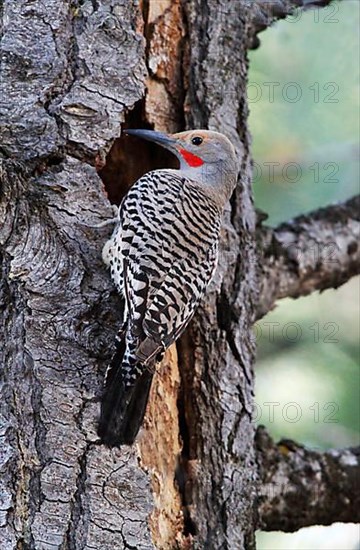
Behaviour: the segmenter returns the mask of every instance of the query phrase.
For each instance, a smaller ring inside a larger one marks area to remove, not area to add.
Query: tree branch
[[[360,470],[360,448],[352,449],[333,450],[321,453],[307,449],[289,440],[282,440],[276,445],[262,426],[258,428],[256,437],[257,455],[261,483],[261,494],[258,499],[258,527],[265,531],[276,530],[292,532],[304,527],[317,524],[328,525],[334,522],[360,522],[360,494],[359,490]]]
[[[251,0],[250,11],[250,23],[248,37],[249,35],[249,49],[255,49],[260,45],[260,41],[256,34],[267,28],[279,19],[283,19],[288,16],[293,14],[298,9],[306,10],[312,8],[326,7],[333,0]]]
[[[344,203],[329,206],[296,218],[273,229],[263,227],[259,233],[259,237],[262,259],[260,263],[260,301],[258,313],[258,318],[271,310],[276,300],[286,297],[296,298],[300,296],[304,296],[316,290],[324,290],[330,288],[336,288],[360,272],[360,248],[358,244],[360,225],[360,196],[356,196]]]

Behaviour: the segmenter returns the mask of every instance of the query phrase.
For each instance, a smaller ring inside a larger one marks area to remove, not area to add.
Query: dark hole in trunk
[[[179,164],[175,156],[165,149],[153,143],[130,136],[122,135],[120,138],[116,139],[107,157],[105,166],[100,170],[99,174],[104,183],[110,202],[113,204],[119,205],[129,188],[145,173],[152,170],[162,168],[178,168]],[[122,130],[130,128],[138,128],[153,129],[152,125],[146,122],[144,110],[144,101],[142,100],[135,105],[134,109],[127,114],[125,122],[122,126]]]

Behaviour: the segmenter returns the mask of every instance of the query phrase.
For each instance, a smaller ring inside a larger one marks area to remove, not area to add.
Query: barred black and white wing
[[[213,203],[196,184],[179,176],[175,171],[155,171],[141,178],[129,193],[121,209],[121,233],[119,234],[123,260],[126,264],[126,269],[124,285],[128,296],[130,331],[141,339],[141,335],[151,338],[160,347],[167,348],[184,329],[194,312],[211,278],[216,265],[219,233],[221,224],[221,215]]]

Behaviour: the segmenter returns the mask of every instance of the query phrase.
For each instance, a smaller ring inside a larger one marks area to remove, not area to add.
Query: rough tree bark
[[[323,453],[309,450],[290,440],[281,440],[276,446],[263,427],[259,427],[256,438],[261,485],[258,496],[259,527],[264,530],[296,531],[300,528],[316,524],[327,525],[336,522],[360,522],[360,503],[359,482],[360,448],[333,450]]]
[[[261,227],[258,236],[261,259],[259,263],[260,277],[260,298],[258,306],[258,316],[263,315],[271,309],[276,300],[286,297],[296,298],[307,295],[316,290],[322,291],[328,288],[337,288],[351,277],[359,272],[360,258],[360,247],[358,243],[360,232],[360,196],[356,196],[342,204],[338,204],[323,208],[308,215],[302,215],[274,229]]]
[[[281,295],[294,295],[294,270],[288,257],[269,248],[263,274],[257,272],[256,219],[251,196],[251,162],[246,99],[247,49],[258,45],[257,32],[301,5],[327,4],[329,0],[267,0],[227,2],[212,0],[144,0],[140,7],[135,0],[68,1],[5,0],[0,4],[2,53],[0,155],[0,246],[1,268],[0,293],[1,380],[0,421],[0,538],[3,549],[64,549],[181,548],[238,549],[254,547],[254,532],[258,522],[256,494],[259,480],[268,483],[256,458],[252,412],[254,349],[251,327],[259,311],[264,314],[278,296],[270,283],[264,301],[259,301],[259,289],[264,287],[264,273],[290,273]],[[96,432],[102,381],[121,316],[121,303],[101,262],[101,248],[111,229],[94,227],[113,215],[109,199],[118,203],[130,184],[145,170],[173,162],[161,152],[120,137],[121,125],[174,131],[190,127],[206,127],[225,132],[236,146],[241,166],[239,184],[225,219],[220,267],[214,282],[188,333],[167,353],[153,387],[144,430],[133,448],[109,449],[100,444]],[[269,514],[269,502],[262,502],[261,523],[278,527],[276,510]],[[282,242],[286,226],[272,236],[264,229],[260,242]],[[354,273],[354,268],[342,270],[341,284]]]

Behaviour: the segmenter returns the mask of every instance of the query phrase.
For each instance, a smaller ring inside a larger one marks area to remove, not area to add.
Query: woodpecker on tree
[[[127,130],[126,133],[157,143],[174,153],[180,161],[180,169],[162,169],[146,173],[133,185],[123,200],[119,209],[119,221],[110,240],[104,246],[103,259],[110,267],[112,279],[125,301],[124,321],[117,338],[117,349],[107,373],[98,432],[103,442],[110,445],[132,444],[135,439],[143,420],[155,366],[166,350],[184,331],[203,296],[217,265],[219,235],[224,208],[236,186],[237,170],[235,150],[228,138],[217,132],[202,130],[187,131],[171,135],[149,130]]]

